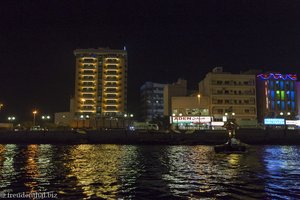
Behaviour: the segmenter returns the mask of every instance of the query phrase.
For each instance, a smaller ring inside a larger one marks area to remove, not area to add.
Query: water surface
[[[28,193],[41,192],[56,192],[59,199],[197,199],[201,198],[212,199],[300,199],[300,146],[254,146],[245,154],[215,154],[212,146],[159,146],[147,145],[143,146],[123,145],[21,145],[8,144],[10,145],[0,145],[0,192],[11,193],[24,192]]]

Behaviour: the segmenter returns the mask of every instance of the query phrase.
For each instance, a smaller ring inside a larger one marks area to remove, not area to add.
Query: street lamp
[[[123,123],[123,129],[127,130],[125,128],[125,126],[127,119],[126,119],[128,115],[126,114],[124,114]]]
[[[178,118],[177,119],[177,126],[179,130]],[[182,117],[182,113],[179,113],[179,117]]]
[[[13,116],[9,117],[8,116],[8,121],[14,121],[16,118]]]
[[[14,122],[16,118],[13,116],[9,116],[8,119],[9,122],[12,123],[12,130],[14,126]]]
[[[31,113],[33,113],[33,126],[35,126],[36,118],[36,114],[38,113],[37,110],[35,110]]]
[[[173,117],[172,122],[174,122],[173,118],[174,119],[176,115],[174,112],[172,115]],[[178,119],[177,117],[176,130],[178,129]]]
[[[45,129],[46,131],[47,129],[47,125],[46,121],[50,120],[51,119],[50,115],[44,115],[40,118],[43,120],[43,126]],[[48,123],[48,125],[49,125],[49,124]]]
[[[198,110],[199,118],[199,122],[198,127],[200,131],[200,122],[201,124],[200,119],[201,114],[200,109],[201,99],[201,95],[199,94],[197,95],[198,101]]]
[[[80,115],[80,119],[81,119],[83,123],[82,124],[83,129],[84,127],[84,115]]]
[[[281,117],[283,114],[283,112],[280,112]]]
[[[41,118],[44,120],[49,120],[51,117],[48,115],[44,116],[44,114]]]

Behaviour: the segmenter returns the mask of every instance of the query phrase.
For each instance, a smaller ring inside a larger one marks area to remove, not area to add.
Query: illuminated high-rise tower
[[[115,50],[107,48],[99,48],[97,49],[77,49],[73,52],[76,57],[76,69],[75,90],[74,109],[76,116],[117,116],[127,112],[127,53],[126,49],[122,50]]]

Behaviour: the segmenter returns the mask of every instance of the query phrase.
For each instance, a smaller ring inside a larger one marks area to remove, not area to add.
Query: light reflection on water
[[[265,157],[264,161],[266,168],[266,172],[264,176],[266,180],[266,192],[273,198],[283,198],[287,199],[291,198],[295,199],[299,199],[300,193],[300,172],[299,168],[300,166],[299,162],[300,154],[300,148],[293,146],[274,146],[266,148],[265,152]],[[288,195],[283,195],[287,188],[289,189]]]
[[[300,152],[300,147],[294,146],[254,146],[247,154],[215,154],[211,146],[162,146],[104,145],[75,145],[71,146],[65,145],[11,145],[0,145],[0,191],[9,192],[22,192],[53,191],[58,193],[60,199],[87,199],[91,198],[114,199],[120,198],[131,199],[197,199],[201,198],[214,199],[300,199],[300,163],[298,159]]]

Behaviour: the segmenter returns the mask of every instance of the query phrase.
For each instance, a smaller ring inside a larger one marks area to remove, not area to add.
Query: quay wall
[[[94,131],[90,130],[85,133],[80,133],[73,131],[39,131],[33,132],[28,131],[12,132],[0,132],[0,143],[3,144],[90,144],[157,144],[180,145],[212,145],[225,143],[229,137],[225,131],[211,131],[205,130],[192,133],[176,133],[172,132],[168,133],[162,132],[131,132],[122,130]],[[300,130],[270,130],[252,129],[250,130],[242,129],[236,131],[236,137],[245,143],[253,145],[300,145]]]

